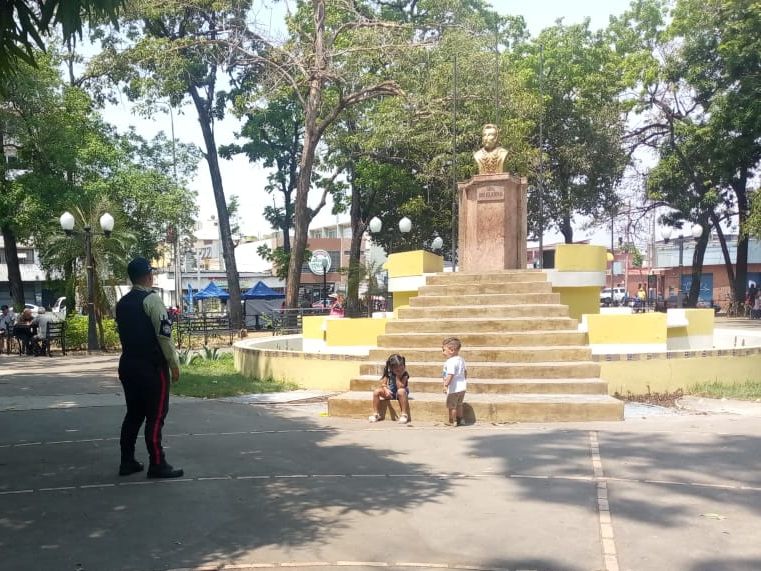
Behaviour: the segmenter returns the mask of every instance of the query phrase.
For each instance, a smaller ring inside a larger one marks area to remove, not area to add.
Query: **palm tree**
[[[357,292],[357,297],[352,299],[350,295],[347,296],[346,303],[346,315],[349,317],[359,316],[361,303],[358,295],[359,286],[364,280],[367,284],[366,299],[368,315],[372,312],[372,296],[380,294],[379,282],[378,278],[383,270],[383,263],[367,261],[363,264],[358,264],[355,266],[340,270],[347,275],[348,284],[348,293]]]
[[[98,218],[107,211],[116,219],[114,230],[108,237],[94,231],[91,235],[91,252],[93,263],[94,287],[94,306],[101,348],[105,347],[102,319],[103,315],[111,315],[116,302],[116,285],[121,281],[114,277],[126,275],[126,266],[129,260],[130,250],[136,241],[136,237],[125,229],[124,216],[114,204],[106,198],[96,198],[91,205],[74,206],[69,210],[75,217],[75,228],[81,229],[87,226],[94,229],[99,227]],[[41,257],[44,265],[49,269],[56,269],[63,272],[66,285],[67,294],[72,294],[70,299],[87,299],[87,272],[85,256],[85,233],[77,230],[71,235],[64,235],[60,231],[49,233],[50,237],[41,248]]]

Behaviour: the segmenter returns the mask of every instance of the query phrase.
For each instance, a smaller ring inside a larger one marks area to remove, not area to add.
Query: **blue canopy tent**
[[[260,281],[241,295],[244,300],[244,319],[246,328],[261,329],[259,319],[261,315],[270,315],[274,312],[280,309],[285,294],[276,291],[271,288],[261,281]]]
[[[225,301],[229,298],[229,294],[223,290],[213,282],[210,282],[205,288],[197,292],[193,292],[189,283],[188,291],[188,295],[182,297],[189,302],[190,313],[194,313],[193,306],[195,300],[201,300],[202,305],[204,299],[219,299]],[[203,313],[203,304],[200,309]]]
[[[204,289],[196,293],[195,296],[196,299],[204,299],[217,298],[223,300],[229,299],[229,294],[223,290],[213,282],[210,282]]]
[[[241,295],[244,300],[255,299],[263,299],[267,300],[274,299],[285,299],[285,294],[278,292],[268,286],[264,282],[260,281]]]

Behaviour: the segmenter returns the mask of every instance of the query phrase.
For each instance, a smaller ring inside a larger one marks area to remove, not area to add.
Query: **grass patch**
[[[197,360],[191,365],[182,365],[180,382],[171,385],[172,394],[184,396],[207,398],[215,398],[247,394],[281,392],[299,388],[295,383],[267,379],[263,380],[244,377],[235,370],[232,354],[223,354],[218,360]]]
[[[693,385],[688,392],[693,395],[714,398],[726,398],[742,400],[756,400],[761,399],[761,381],[753,381],[749,380],[741,384],[725,384],[720,382],[700,383]]]

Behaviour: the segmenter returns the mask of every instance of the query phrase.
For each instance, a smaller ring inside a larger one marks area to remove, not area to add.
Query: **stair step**
[[[389,321],[386,326],[386,333],[416,333],[428,332],[445,333],[449,335],[461,335],[467,333],[487,333],[524,331],[567,330],[576,328],[577,320],[567,317],[527,318],[497,318],[475,317],[477,318],[419,319],[402,319]]]
[[[467,295],[435,295],[417,296],[410,299],[410,307],[438,307],[447,306],[508,305],[541,304],[556,304],[560,302],[560,295],[556,293],[509,293],[505,294]]]
[[[482,305],[468,306],[463,305],[444,307],[414,307],[400,308],[398,314],[399,319],[429,318],[434,317],[439,318],[468,317],[472,318],[479,317],[532,317],[536,318],[553,317],[567,317],[569,312],[568,306],[560,304],[524,304],[520,305],[496,305],[486,306]]]
[[[569,378],[547,379],[490,379],[468,378],[467,385],[467,394],[575,394],[607,394],[607,383],[597,378],[583,378],[573,379]],[[442,393],[442,377],[432,378],[426,378],[412,377],[409,382],[410,391],[414,395],[418,393]],[[350,391],[371,391],[379,386],[379,375],[362,375],[351,380]]]
[[[463,351],[471,346],[476,347],[535,346],[539,345],[550,346],[582,345],[586,344],[586,334],[573,330],[558,330],[514,332],[462,333],[458,335],[463,345]],[[435,348],[440,351],[442,340],[451,334],[444,334],[437,332],[419,333],[421,332],[391,334],[387,333],[378,337],[378,348],[405,347],[405,351],[411,348]]]
[[[490,362],[494,363],[517,362],[529,362],[578,361],[591,360],[591,349],[587,346],[565,346],[561,345],[555,346],[490,347],[468,346],[463,347],[460,353],[467,363],[476,362]],[[391,353],[398,353],[403,355],[408,362],[444,360],[440,347],[412,349],[408,346],[404,347],[400,345],[396,347],[370,350],[368,358],[369,361],[385,361]]]
[[[592,361],[581,361],[579,362],[547,362],[525,363],[489,363],[479,362],[466,364],[469,377],[494,379],[557,378],[586,378],[600,375],[600,364]],[[407,369],[411,377],[441,377],[443,362],[411,362],[407,361]],[[378,362],[376,363],[364,363],[360,365],[360,375],[374,375],[379,378],[383,373],[384,363]]]
[[[536,293],[551,293],[551,283],[544,281],[542,282],[513,282],[470,284],[438,285],[427,285],[419,288],[418,295],[423,296],[431,295],[436,296],[497,294]]]
[[[487,274],[475,273],[440,273],[426,277],[426,285],[444,285],[467,284],[502,283],[515,283],[519,282],[528,283],[547,282],[547,276],[542,272],[512,271],[507,271],[502,273],[491,273]]]
[[[607,395],[597,394],[572,395],[564,394],[479,394],[467,393],[465,399],[465,418],[467,422],[549,422],[572,421],[616,421],[623,420],[623,402]],[[329,398],[328,403],[328,412],[330,416],[357,418],[367,418],[372,412],[370,395],[366,392],[351,391]],[[417,393],[412,395],[410,410],[412,421],[444,421],[447,415],[444,394]],[[398,402],[389,403],[393,411],[385,417],[395,417],[398,410]]]

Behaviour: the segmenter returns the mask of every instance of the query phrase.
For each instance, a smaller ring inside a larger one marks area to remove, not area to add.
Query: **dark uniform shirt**
[[[171,337],[171,324],[165,307],[159,296],[148,287],[136,285],[128,294],[121,298],[116,307],[116,317],[124,358],[149,361],[155,364],[166,364],[173,368],[179,368],[179,361]]]

